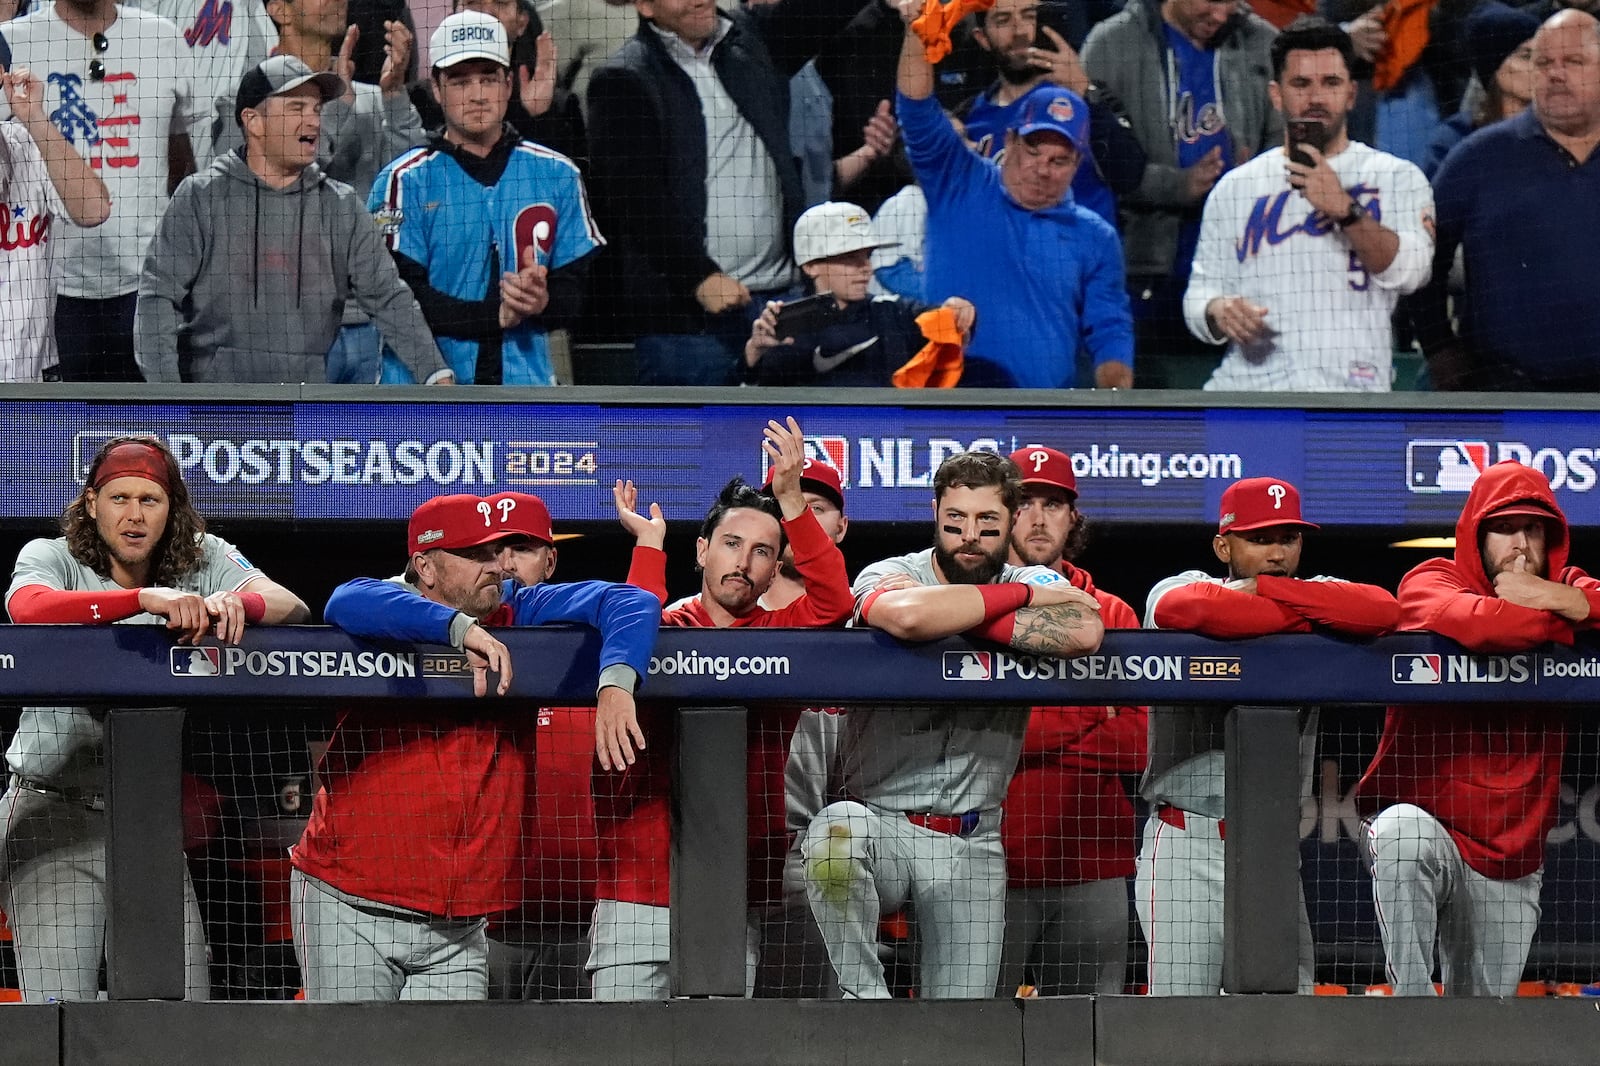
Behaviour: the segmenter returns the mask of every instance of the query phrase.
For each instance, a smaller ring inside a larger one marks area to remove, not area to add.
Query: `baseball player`
[[[1416,165],[1349,139],[1346,122],[1357,93],[1350,72],[1354,49],[1346,31],[1320,20],[1302,19],[1273,40],[1270,100],[1285,118],[1289,136],[1286,148],[1268,150],[1222,176],[1207,198],[1183,310],[1191,333],[1210,344],[1229,344],[1223,362],[1204,387],[1223,390],[1384,391],[1390,390],[1393,344],[1389,320],[1400,295],[1418,290],[1429,279],[1434,245],[1432,192]]]
[[[1149,763],[1141,783],[1141,794],[1151,804],[1135,879],[1135,906],[1148,946],[1147,981],[1151,995],[1215,995],[1222,990],[1226,707],[1157,707],[1150,709]],[[1149,594],[1145,627],[1195,632],[1223,639],[1324,631],[1359,637],[1376,637],[1394,630],[1400,612],[1393,596],[1381,588],[1320,577],[1298,579],[1305,530],[1318,528],[1302,518],[1300,492],[1283,478],[1257,477],[1234,482],[1223,493],[1213,551],[1229,572],[1223,579],[1192,569],[1158,583]],[[1314,766],[1318,714],[1312,707],[1301,711],[1299,804],[1309,797]],[[1300,991],[1310,992],[1313,980],[1314,950],[1302,892],[1300,907]]]
[[[303,622],[309,613],[303,601],[254,567],[233,545],[205,532],[205,522],[192,506],[178,464],[166,446],[152,437],[119,437],[107,442],[90,462],[83,491],[63,512],[61,538],[31,540],[19,554],[5,605],[14,623],[165,625],[181,644],[196,644],[210,632],[223,642],[238,643],[247,625]],[[105,937],[105,849],[103,716],[81,707],[29,707],[22,710],[18,731],[5,755],[11,782],[0,803],[5,849],[0,864],[4,908],[12,929],[24,1000],[31,1002],[96,999]],[[185,937],[188,998],[206,998],[209,991],[204,935],[193,887],[185,874]]]
[[[762,446],[772,464],[771,495],[765,495],[737,478],[725,486],[702,523],[696,557],[702,576],[700,592],[663,612],[662,626],[691,628],[814,627],[842,624],[849,616],[852,602],[844,557],[816,516],[803,491],[804,435],[792,417],[784,424],[769,420]],[[650,745],[639,762],[601,759],[601,770],[625,771],[595,778],[597,817],[601,834],[602,872],[591,936],[590,972],[595,1000],[662,999],[670,995],[668,886],[670,781],[667,762],[669,720],[654,720]],[[799,712],[752,712],[748,752],[751,822],[749,845],[752,908],[774,901],[787,843],[782,801],[789,737]],[[630,581],[657,592],[665,601],[664,555],[653,545],[665,531],[658,507],[651,510],[656,524],[633,512],[626,485],[617,487],[617,504],[622,525],[639,540]],[[777,611],[760,604],[776,576],[786,542],[792,544],[795,569],[804,582],[805,593]],[[755,946],[750,944],[748,974],[753,983]]]
[[[1005,798],[1002,835],[1009,877],[1006,906],[1006,932],[998,992],[1010,996],[1027,984],[1039,995],[1120,993],[1125,986],[1129,923],[1127,881],[1135,871],[1135,826],[1133,806],[1121,775],[1141,772],[1147,763],[1148,715],[1141,706],[1033,707],[1018,768]],[[1096,587],[1090,573],[1073,562],[1085,545],[1087,532],[1069,456],[1055,449],[1033,444],[1010,455],[1022,474],[1022,501],[1010,536],[1010,563],[1048,567],[1097,600],[1105,628],[1138,629],[1139,615],[1121,599]]]
[[[43,82],[26,68],[8,69],[0,62],[0,84],[15,120],[0,124],[0,218],[0,381],[37,381],[60,376],[53,323],[57,284],[62,266],[54,256],[58,244],[51,239],[51,226],[61,217],[87,229],[98,225],[107,219],[112,205],[104,182],[66,140],[47,115]]]
[[[1566,731],[1564,716],[1544,707],[1503,703],[1454,706],[1390,706],[1377,752],[1357,789],[1358,808],[1369,817],[1363,837],[1390,980],[1397,995],[1432,995],[1435,946],[1446,995],[1514,996],[1538,922],[1546,836],[1556,823]],[[1402,628],[1438,632],[1479,653],[1521,652],[1551,641],[1570,645],[1577,631],[1593,629],[1600,614],[1600,582],[1567,563],[1570,541],[1567,521],[1543,473],[1508,461],[1493,465],[1476,479],[1457,523],[1455,556],[1426,561],[1403,577],[1399,590]]]
[[[342,717],[324,759],[310,821],[292,855],[291,907],[305,995],[311,1000],[484,999],[487,994],[486,915],[506,911],[520,900],[511,887],[521,861],[521,830],[527,796],[528,744],[519,734],[529,715],[433,702],[411,717],[353,712]],[[468,495],[439,496],[419,506],[408,523],[409,570],[415,581],[356,579],[337,588],[324,611],[327,622],[359,637],[447,644],[465,652],[473,667],[475,696],[486,695],[490,671],[498,675],[497,696],[509,689],[513,665],[505,646],[488,631],[495,626],[576,623],[596,628],[602,637],[595,747],[609,752],[638,730],[632,693],[646,671],[659,619],[658,603],[641,589],[601,581],[507,589],[502,584],[513,544],[533,534],[517,498],[503,494],[483,499]]]
[[[1029,714],[1026,707],[963,706],[854,711],[845,716],[840,756],[845,800],[829,803],[810,822],[802,836],[806,892],[844,996],[885,999],[890,995],[876,950],[879,918],[913,903],[921,937],[919,993],[926,998],[981,998],[995,994],[1004,930],[1006,871],[1000,835],[1000,807],[1021,751]],[[864,569],[854,582],[855,619],[905,640],[925,641],[966,633],[1029,653],[1070,657],[1096,651],[1103,631],[1096,600],[1047,567],[1015,567],[1006,561],[1021,491],[1019,470],[1008,459],[992,453],[971,452],[946,459],[933,477],[936,536],[932,549],[881,561]]]
[[[443,133],[392,161],[374,183],[368,207],[378,219],[402,276],[415,293],[444,356],[462,383],[554,385],[546,336],[576,316],[586,270],[585,257],[604,243],[590,214],[585,190],[576,166],[563,155],[522,139],[504,120],[512,89],[509,44],[500,20],[478,11],[461,11],[444,18],[430,40],[433,85],[445,117]],[[405,380],[398,362],[386,356],[385,380]]]

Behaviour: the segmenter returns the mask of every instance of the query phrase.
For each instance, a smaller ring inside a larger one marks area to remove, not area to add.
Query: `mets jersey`
[[[429,285],[444,296],[474,303],[498,298],[500,275],[530,264],[527,257],[553,271],[581,259],[604,243],[590,211],[578,168],[562,154],[526,141],[497,145],[495,152],[509,150],[504,168],[490,185],[469,174],[446,147],[437,140],[399,156],[379,173],[367,205],[375,215],[391,250],[427,268]],[[546,333],[537,314],[499,336],[503,383],[510,385],[553,385]],[[430,319],[440,350],[462,384],[473,383],[481,346],[491,341],[480,336],[454,336]]]
[[[1434,245],[1432,192],[1417,166],[1358,142],[1328,159],[1345,189],[1377,220],[1400,236],[1398,253],[1386,270],[1375,275],[1364,268],[1347,237],[1287,182],[1282,148],[1272,149],[1224,175],[1208,197],[1184,307],[1188,327],[1198,338],[1218,344],[1226,338],[1212,333],[1205,318],[1206,305],[1218,296],[1239,295],[1267,310],[1268,337],[1245,349],[1231,343],[1223,362],[1204,388],[1210,390],[1389,391],[1391,382],[1392,348],[1390,317],[1400,296],[1419,289],[1429,279]]]

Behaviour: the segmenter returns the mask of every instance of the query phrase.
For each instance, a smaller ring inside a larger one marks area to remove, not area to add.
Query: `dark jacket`
[[[893,374],[927,343],[914,319],[930,306],[896,296],[880,296],[845,305],[837,322],[814,334],[794,338],[796,343],[768,349],[754,368],[740,362],[745,382],[766,385],[810,385],[888,387]]]
[[[612,246],[596,269],[610,282],[601,289],[601,304],[622,333],[699,333],[705,317],[692,293],[705,278],[723,269],[706,254],[707,205],[705,128],[697,91],[652,27],[642,20],[637,34],[595,71],[588,88],[591,182],[596,219]],[[770,6],[724,14],[734,25],[714,49],[712,61],[720,80],[776,164],[783,200],[785,242],[804,204],[799,166],[790,148],[788,79],[813,55],[822,42],[858,9],[860,0],[785,0]]]

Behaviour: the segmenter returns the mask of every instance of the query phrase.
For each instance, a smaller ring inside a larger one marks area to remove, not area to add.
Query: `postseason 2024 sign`
[[[1509,457],[1543,470],[1575,525],[1600,525],[1600,412],[1457,412],[1276,408],[979,408],[915,406],[581,403],[228,402],[133,404],[122,401],[0,401],[1,476],[0,518],[33,519],[54,516],[80,487],[86,465],[106,438],[133,431],[161,435],[175,451],[200,508],[213,518],[237,520],[403,520],[421,500],[443,493],[537,492],[567,522],[610,520],[612,482],[630,478],[673,519],[698,518],[716,489],[735,473],[757,482],[765,472],[760,433],[768,418],[794,414],[805,428],[808,452],[842,470],[851,517],[858,521],[926,521],[934,469],[948,456],[973,448],[1006,452],[1039,442],[1070,454],[1085,508],[1099,521],[1174,524],[1204,523],[1215,515],[1222,489],[1238,477],[1279,476],[1297,483],[1306,495],[1307,517],[1324,525],[1449,529],[1479,471]]]

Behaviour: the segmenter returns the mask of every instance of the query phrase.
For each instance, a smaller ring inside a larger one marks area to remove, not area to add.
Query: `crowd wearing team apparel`
[[[524,998],[667,999],[671,994],[674,708],[650,702],[647,681],[659,628],[869,627],[907,643],[962,636],[982,647],[1067,659],[1096,653],[1107,630],[1139,628],[1139,615],[1078,563],[1088,530],[1069,456],[1046,445],[950,456],[932,477],[932,546],[868,565],[851,581],[842,553],[847,487],[836,469],[806,454],[802,428],[790,417],[764,428],[765,484],[732,479],[711,501],[695,545],[699,589],[672,601],[665,559],[667,517],[630,481],[613,487],[618,520],[635,542],[625,581],[554,582],[557,534],[543,501],[523,492],[433,497],[412,513],[401,574],[341,584],[321,612],[330,625],[363,639],[449,645],[463,654],[473,682],[458,699],[341,708],[320,737],[307,819],[285,862],[262,872],[258,892],[281,901],[295,958],[293,985],[309,1001]],[[747,995],[957,998],[1126,992],[1137,984],[1152,995],[1218,995],[1224,988],[1225,707],[989,705],[982,703],[861,708],[772,704],[749,713]],[[1354,798],[1392,991],[1413,995],[1444,994],[1515,994],[1539,920],[1546,837],[1555,823],[1566,727],[1539,706],[1392,706]],[[1480,475],[1459,517],[1455,554],[1413,568],[1397,591],[1301,573],[1312,505],[1284,478],[1246,477],[1222,493],[1211,548],[1224,573],[1188,569],[1151,589],[1142,625],[1227,639],[1318,632],[1361,641],[1403,629],[1440,633],[1485,654],[1570,642],[1600,619],[1600,584],[1569,562],[1569,526],[1543,474],[1507,460]],[[5,604],[14,623],[164,625],[204,673],[203,638],[238,644],[249,627],[308,621],[307,605],[205,529],[170,451],[154,437],[120,437],[103,445],[62,517],[62,537],[30,541],[17,559]],[[26,707],[5,754],[10,781],[0,802],[0,906],[9,921],[23,999],[94,999],[105,941],[104,715],[79,707]],[[588,626],[600,635],[592,707],[532,708],[506,695],[516,672],[553,666],[516,661],[496,629],[557,624]],[[185,882],[188,996],[216,995],[196,892]],[[1300,794],[1261,801],[1300,803],[1309,794],[1319,733],[1317,708],[1298,708]],[[1312,989],[1316,953],[1301,899],[1300,988]]]
[[[953,28],[930,29],[923,0],[753,0],[721,10],[703,0],[574,0],[548,30],[531,0],[461,0],[426,34],[403,2],[11,0],[0,4],[0,59],[27,90],[3,104],[0,373],[4,380],[552,384],[584,379],[591,343],[626,341],[628,379],[645,385],[809,384],[1125,388],[1187,383],[1225,391],[1387,391],[1391,388],[1593,389],[1600,324],[1585,290],[1591,157],[1600,137],[1600,27],[1584,0],[1439,5],[1421,24],[1367,3],[1300,0],[1124,0],[1067,4],[996,0]],[[1531,323],[1553,319],[1571,326],[1555,346]],[[784,315],[807,292],[835,299]]]

